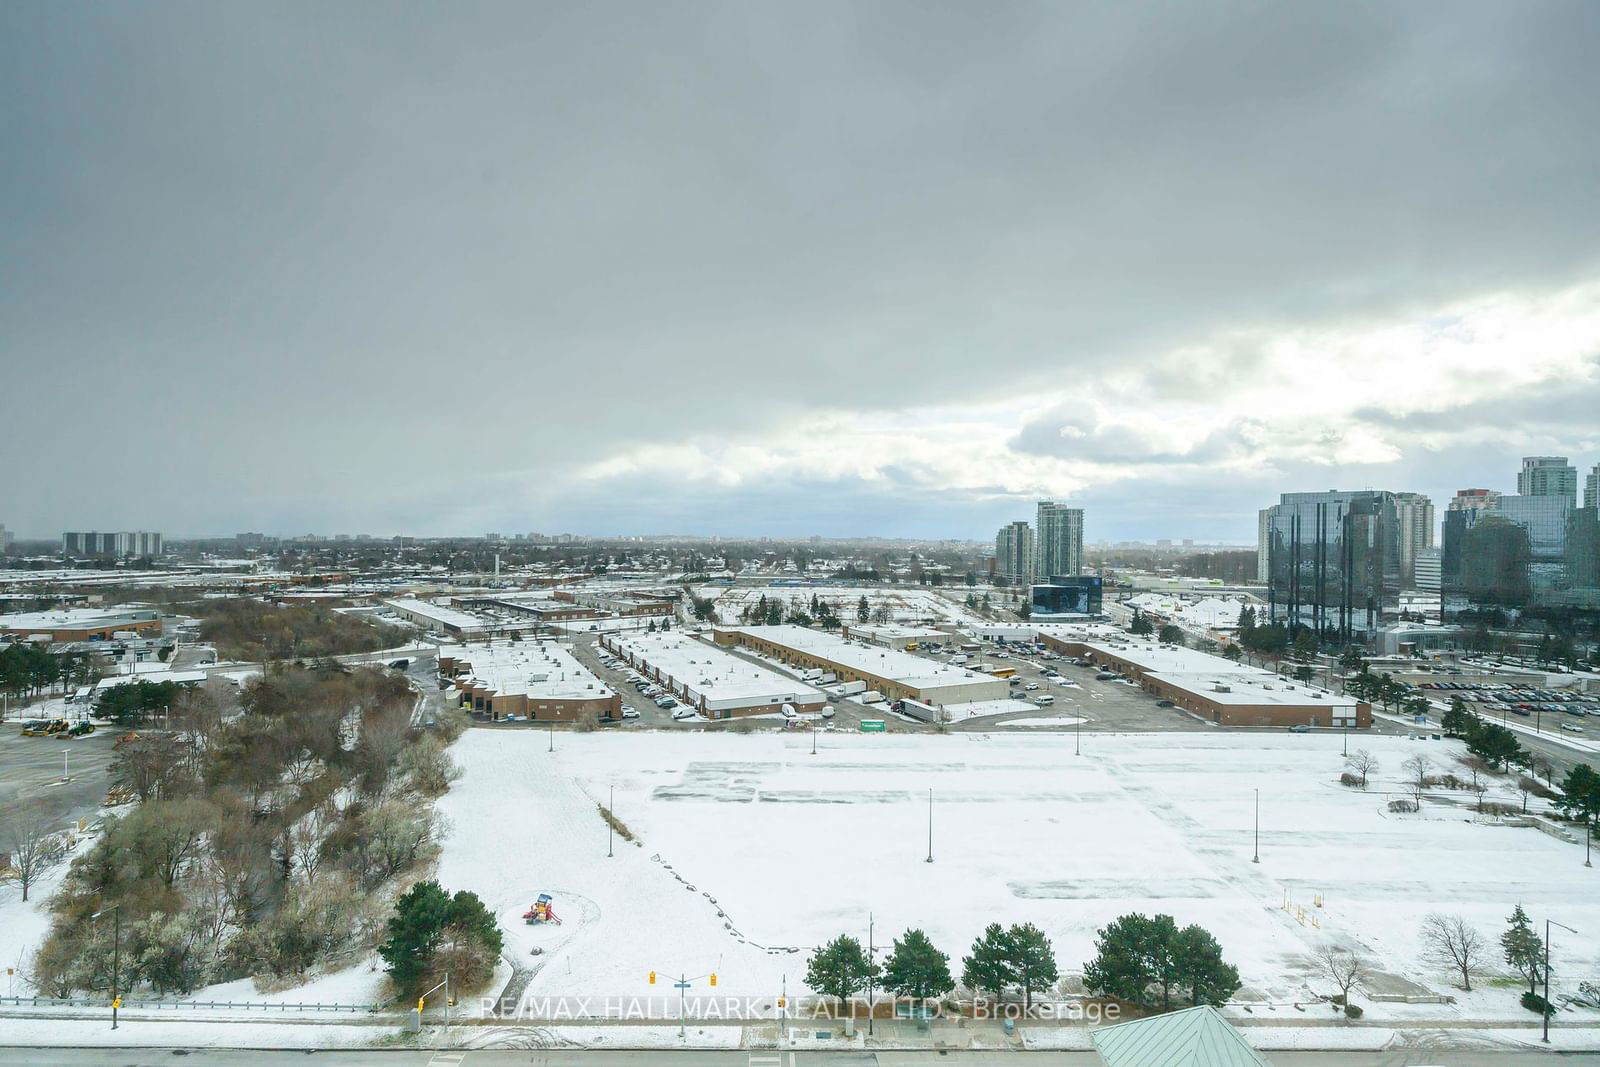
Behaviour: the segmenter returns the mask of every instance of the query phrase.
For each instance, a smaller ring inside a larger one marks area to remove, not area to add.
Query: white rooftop
[[[989,676],[938,662],[909,653],[854,641],[824,631],[793,625],[726,627],[721,629],[741,631],[782,645],[793,650],[810,654],[854,671],[888,679],[914,689],[943,685],[992,680]]]
[[[383,601],[384,606],[392,610],[401,610],[419,615],[442,626],[452,626],[462,629],[481,629],[491,625],[489,621],[477,615],[417,598],[408,597],[395,600]]]
[[[818,690],[799,681],[677,632],[628,632],[608,636],[607,641],[619,648],[628,650],[676,686],[686,686],[692,696],[704,698],[708,710],[721,710],[759,704],[790,702],[819,703],[825,698]]]
[[[565,647],[553,642],[521,642],[498,641],[485,644],[468,646],[452,645],[441,646],[438,653],[471,663],[471,671],[465,676],[500,695],[524,695],[536,699],[592,699],[610,697],[613,691],[577,661]]]
[[[159,613],[153,609],[130,607],[117,609],[72,608],[50,611],[0,615],[0,630],[37,630],[42,631],[111,625],[120,622],[147,622],[159,617]]]

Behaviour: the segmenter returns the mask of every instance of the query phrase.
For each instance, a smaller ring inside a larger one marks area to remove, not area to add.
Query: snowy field
[[[455,825],[439,867],[446,887],[475,889],[498,912],[509,933],[508,949],[537,970],[527,987],[530,995],[663,996],[671,989],[646,984],[648,972],[719,973],[719,994],[762,996],[801,984],[807,949],[843,931],[865,938],[870,910],[881,945],[909,926],[920,926],[958,962],[985,923],[1034,921],[1053,939],[1064,973],[1075,973],[1092,954],[1095,930],[1124,911],[1164,912],[1211,929],[1241,973],[1257,1019],[1329,989],[1308,961],[1323,940],[1361,946],[1377,968],[1459,998],[1455,1006],[1364,1003],[1370,1019],[1522,1018],[1514,989],[1489,983],[1463,995],[1440,968],[1419,960],[1418,925],[1431,909],[1465,916],[1494,944],[1518,901],[1540,926],[1547,916],[1583,931],[1600,930],[1596,870],[1582,867],[1583,849],[1528,828],[1478,823],[1467,805],[1400,817],[1384,810],[1405,758],[1423,750],[1442,768],[1459,750],[1449,743],[1362,738],[1384,764],[1368,793],[1340,787],[1340,739],[1320,736],[1195,734],[1095,735],[1075,759],[1071,734],[829,735],[812,757],[810,736],[652,733],[566,734],[549,754],[543,734],[470,730],[454,749],[466,775],[440,804]],[[1568,936],[1555,944],[1557,986],[1593,978],[1600,963],[1593,936]],[[618,839],[608,860],[606,827],[594,808],[614,786],[617,816],[643,841],[639,848]],[[553,893],[562,927],[528,928],[517,918],[540,891]],[[1251,863],[1253,790],[1261,790],[1261,863]],[[933,790],[934,862],[927,864],[928,790]]]

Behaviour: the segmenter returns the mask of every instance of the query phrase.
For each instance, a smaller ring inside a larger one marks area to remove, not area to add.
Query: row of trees
[[[48,692],[58,684],[68,690],[95,682],[104,672],[94,656],[81,652],[51,654],[47,647],[27,642],[16,642],[0,648],[0,691],[15,700]]]
[[[1170,915],[1126,914],[1098,932],[1096,957],[1084,967],[1084,982],[1090,992],[1116,998],[1152,1010],[1168,1010],[1177,1004],[1223,1004],[1239,987],[1238,971],[1223,960],[1220,946],[1209,932],[1194,924],[1180,929]],[[886,993],[920,1000],[943,997],[957,987],[947,955],[936,948],[923,931],[914,928],[895,940],[882,966],[852,936],[842,935],[812,953],[805,982],[820,994],[846,1002],[879,978]],[[1059,978],[1053,947],[1045,934],[1029,922],[1006,927],[992,922],[974,942],[970,953],[963,958],[960,983],[968,989],[991,995],[997,1003],[1013,990],[1021,993],[1025,1013],[1031,1010],[1033,993],[1050,988]]]

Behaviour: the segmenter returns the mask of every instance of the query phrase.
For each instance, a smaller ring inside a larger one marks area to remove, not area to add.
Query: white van
[[[1039,706],[1048,706],[1053,704],[1054,700],[1054,695],[1046,694],[1035,698],[1034,703]]]
[[[954,664],[964,664],[968,661],[968,657],[964,654],[953,656],[949,661]]]

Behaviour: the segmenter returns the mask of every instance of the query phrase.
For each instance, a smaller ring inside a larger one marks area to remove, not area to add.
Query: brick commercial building
[[[15,614],[0,616],[0,640],[26,640],[44,637],[51,643],[83,641],[110,641],[117,632],[131,632],[143,637],[160,637],[163,631],[160,615],[156,610],[128,610],[68,609],[57,611]]]
[[[512,718],[536,721],[574,721],[584,717],[613,718],[620,716],[621,698],[587,670],[564,648],[552,642],[519,642],[498,641],[476,646],[441,646],[437,655],[440,674],[452,679],[459,704],[496,722]]]
[[[1006,680],[888,648],[860,643],[822,631],[795,625],[714,628],[714,638],[719,644],[741,646],[805,669],[817,669],[835,675],[840,682],[863,682],[889,700],[911,699],[934,705],[1005,699],[1010,693]]]
[[[667,689],[673,697],[711,720],[781,712],[786,704],[802,715],[819,712],[824,705],[824,695],[811,686],[677,632],[632,632],[601,636],[600,645],[621,658],[634,669]]]
[[[1267,671],[1232,663],[1220,657],[1178,646],[1169,646],[1124,635],[1113,638],[1096,626],[1074,635],[1068,627],[1039,633],[1039,642],[1060,655],[1075,657],[1134,681],[1150,694],[1222,726],[1286,727],[1295,725],[1367,728],[1372,724],[1371,704],[1309,684],[1296,682]]]

